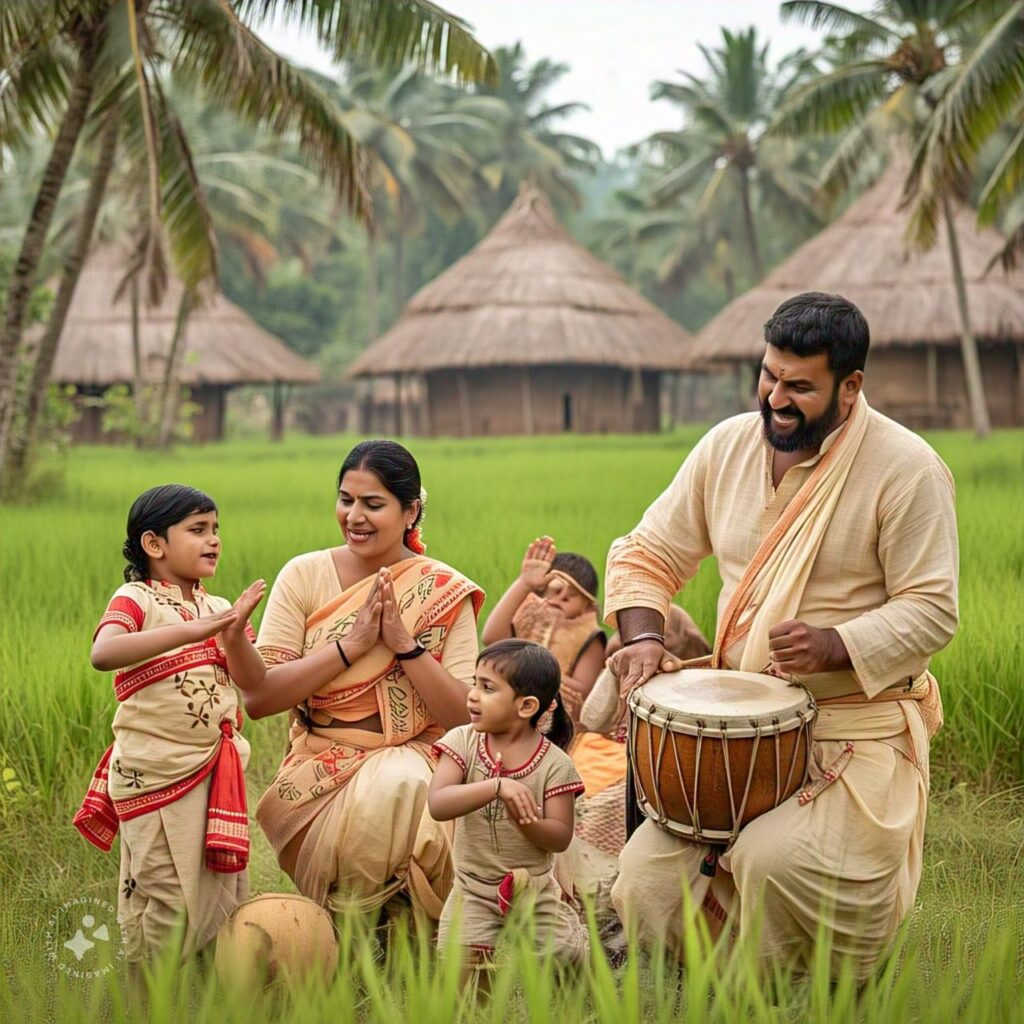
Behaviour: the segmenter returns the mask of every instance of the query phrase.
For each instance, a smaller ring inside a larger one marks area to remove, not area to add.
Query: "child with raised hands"
[[[114,672],[114,693],[119,705],[113,721],[114,740],[100,762],[74,824],[88,841],[107,852],[120,831],[118,920],[129,964],[149,959],[167,944],[184,918],[183,956],[202,949],[248,893],[249,840],[244,773],[250,747],[240,734],[242,715],[233,680],[264,673],[248,619],[264,594],[264,580],[256,580],[233,602],[208,594],[201,581],[214,575],[221,553],[217,507],[212,498],[195,488],[173,484],[151,488],[136,499],[128,516],[124,580],[111,599],[94,634],[91,658],[94,669]]]
[[[579,729],[581,707],[605,664],[605,635],[599,623],[597,598],[598,578],[595,568],[583,555],[557,551],[552,537],[544,536],[533,541],[526,550],[519,575],[501,598],[487,619],[481,636],[486,645],[511,636],[529,640],[549,649],[558,662],[561,673],[561,695],[575,728]]]
[[[437,943],[444,950],[458,921],[459,932],[453,941],[464,951],[466,968],[490,958],[511,907],[521,904],[532,920],[541,949],[549,948],[558,959],[576,963],[586,956],[589,941],[577,915],[564,900],[552,871],[554,854],[566,850],[573,837],[575,800],[584,788],[565,750],[574,732],[559,695],[561,672],[552,654],[535,643],[513,638],[491,644],[479,655],[474,681],[466,700],[471,722],[447,732],[433,747],[440,759],[429,788],[428,807],[435,821],[456,820],[453,856],[456,879],[441,916]],[[552,724],[546,736],[538,730],[538,720],[553,703]]]

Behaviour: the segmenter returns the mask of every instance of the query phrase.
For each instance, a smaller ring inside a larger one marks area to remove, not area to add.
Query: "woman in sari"
[[[467,722],[466,691],[473,678],[477,650],[476,615],[485,596],[475,584],[447,565],[425,556],[418,529],[424,502],[418,466],[408,450],[391,441],[365,441],[349,452],[339,473],[337,515],[344,545],[298,556],[284,566],[272,589],[256,645],[267,667],[263,684],[244,693],[246,709],[253,718],[292,711],[288,751],[276,776],[258,804],[255,817],[299,891],[334,911],[376,909],[401,892],[428,917],[438,918],[452,881],[448,827],[433,821],[427,809],[427,791],[436,760],[430,747],[448,729]]]

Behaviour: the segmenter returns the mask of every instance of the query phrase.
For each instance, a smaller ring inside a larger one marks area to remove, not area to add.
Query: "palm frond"
[[[569,71],[568,64],[554,62],[546,58],[542,58],[531,66],[527,71],[519,93],[525,108],[542,99],[540,98]]]
[[[109,5],[97,0],[35,0],[28,2],[11,1],[0,5],[0,68],[9,70],[27,56],[40,49],[45,49],[74,19],[91,23],[104,13],[104,8]]]
[[[714,171],[708,180],[698,202],[696,210],[699,217],[706,217],[720,189],[728,178],[730,172],[742,174],[746,172],[723,163],[721,166],[716,165]]]
[[[826,135],[845,130],[862,117],[886,95],[886,81],[891,68],[884,60],[869,60],[850,63],[796,88],[773,119],[768,129],[769,133],[793,136],[812,134]]]
[[[655,101],[665,99],[687,109],[705,101],[708,97],[706,88],[679,83],[660,80],[652,82],[649,91],[650,98]]]
[[[205,152],[195,159],[196,166],[203,168],[216,165],[227,165],[245,171],[256,169],[263,171],[275,171],[287,177],[294,178],[297,184],[312,187],[317,184],[316,175],[307,168],[288,159],[271,154],[259,152]],[[206,181],[206,176],[202,173],[201,177]]]
[[[879,20],[866,14],[856,12],[841,5],[817,0],[788,0],[782,3],[780,11],[783,21],[799,21],[815,29],[833,30],[848,36],[855,35],[862,38],[883,42],[898,44],[900,39],[899,34]]]
[[[1008,227],[1005,244],[1001,251],[994,256],[987,269],[990,271],[998,261],[1006,271],[1015,270],[1024,260],[1024,205],[1023,205],[1015,222]]]
[[[378,65],[393,66],[409,63],[456,77],[461,82],[494,82],[496,71],[493,58],[474,38],[467,23],[427,0],[293,0],[287,7],[287,18],[293,24],[314,31],[319,41],[331,50],[336,61],[360,56]],[[265,23],[282,11],[280,0],[240,0],[235,6],[242,19]]]
[[[529,120],[530,128],[539,129],[548,127],[552,121],[561,119],[579,112],[590,111],[589,105],[581,102],[569,102],[552,107],[545,107],[530,115]]]
[[[160,114],[160,163],[163,219],[175,273],[187,289],[194,290],[204,282],[216,282],[218,270],[218,254],[212,218],[204,190],[199,179],[185,131],[158,83],[156,87]]]
[[[930,117],[917,147],[904,198],[910,208],[911,237],[917,247],[928,248],[934,244],[943,195],[960,193],[972,172],[982,145],[1024,101],[1024,0],[1016,0],[966,57],[944,89]]]
[[[140,247],[133,262],[134,274],[144,274],[146,283],[146,302],[150,305],[159,305],[167,282],[166,263],[161,246],[161,202],[159,144],[156,132],[156,119],[142,49],[140,28],[135,0],[126,0],[129,38],[133,57],[133,67],[136,80],[136,93],[142,120],[147,172],[147,212],[140,236]]]
[[[655,203],[659,205],[673,202],[694,187],[695,183],[701,181],[714,169],[715,161],[714,153],[707,151],[698,153],[686,162],[674,168],[652,185],[652,197]]]
[[[0,71],[0,146],[22,146],[38,132],[49,131],[59,120],[68,102],[69,84],[75,63],[74,58],[60,40],[49,40]]]
[[[851,127],[841,138],[822,166],[817,183],[818,191],[828,200],[832,200],[846,192],[864,165],[877,154],[880,141],[887,135],[882,108],[877,108],[865,118]]]
[[[996,222],[1005,204],[1019,198],[1024,188],[1024,104],[1018,111],[1017,122],[1020,126],[1014,134],[982,189],[978,202],[979,223],[984,226],[990,226]]]
[[[337,104],[310,78],[264,44],[237,16],[227,4],[195,3],[184,4],[171,57],[172,68],[186,85],[193,79],[209,94],[252,125],[266,126],[281,137],[293,133],[300,151],[318,168],[354,212],[359,213],[366,190],[361,178],[355,144]]]

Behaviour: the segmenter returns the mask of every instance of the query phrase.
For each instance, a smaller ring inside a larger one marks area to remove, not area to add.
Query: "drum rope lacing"
[[[785,784],[781,785],[781,721],[774,715],[769,723],[775,740],[775,798],[773,806],[778,808],[783,794],[788,790],[799,760],[802,740],[807,756],[803,778],[810,774],[811,732],[817,704],[809,694],[808,714],[799,708],[793,710],[800,723],[792,748]],[[729,797],[732,828],[724,845],[731,847],[738,837],[749,797],[755,770],[757,754],[764,727],[757,719],[748,719],[754,741],[746,783],[737,813],[729,752],[729,723],[721,719],[718,724],[723,746],[723,760]],[[700,821],[699,788],[704,732],[708,728],[704,719],[695,719],[696,735],[692,799],[688,793],[678,747],[674,742],[672,748],[679,788],[692,823],[693,839],[721,844],[722,838],[705,835]],[[641,698],[636,702],[652,715],[661,712],[664,720],[655,754],[651,727],[646,729],[648,762],[654,769],[654,781],[660,779],[664,758],[665,746],[672,731],[671,726],[679,715],[672,709],[661,709],[653,701],[646,705]],[[635,794],[640,808],[662,828],[670,821],[657,784],[653,788],[653,805],[643,790],[639,773],[634,773]],[[634,716],[629,716],[627,723],[627,747],[631,761],[636,765],[637,739]]]

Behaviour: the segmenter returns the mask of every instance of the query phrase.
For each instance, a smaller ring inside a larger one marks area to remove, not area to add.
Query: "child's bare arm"
[[[235,622],[221,633],[221,641],[226,657],[228,673],[235,684],[242,690],[252,689],[262,684],[266,675],[265,664],[246,632],[250,616],[264,596],[266,584],[261,578],[248,586],[237,598],[232,609],[236,614]]]
[[[605,665],[605,649],[600,637],[595,637],[588,645],[578,660],[571,675],[563,676],[562,687],[568,687],[582,701],[587,698]]]
[[[521,604],[532,591],[523,583],[521,578],[517,578],[507,590],[496,605],[486,620],[481,634],[483,643],[489,645],[498,641],[512,636],[512,621]]]
[[[163,626],[131,634],[124,627],[114,623],[107,623],[98,632],[92,646],[90,657],[93,667],[100,671],[115,671],[150,659],[187,644],[200,642],[227,628],[235,621],[237,614],[233,608],[215,615],[179,624]]]
[[[485,806],[495,799],[499,779],[494,778],[472,783],[464,783],[464,769],[448,754],[442,753],[438,765],[433,774],[428,792],[428,806],[431,816],[437,821],[445,821],[464,816]],[[501,780],[503,785],[509,780]]]
[[[542,815],[529,822],[515,821],[522,832],[537,848],[552,852],[561,852],[568,848],[572,839],[574,830],[574,805],[575,795],[571,793],[561,793],[544,801]]]
[[[532,542],[525,553],[520,574],[507,590],[488,617],[482,632],[482,641],[487,645],[512,636],[512,622],[520,606],[529,594],[540,589],[546,584],[555,552],[554,541],[546,536]]]

